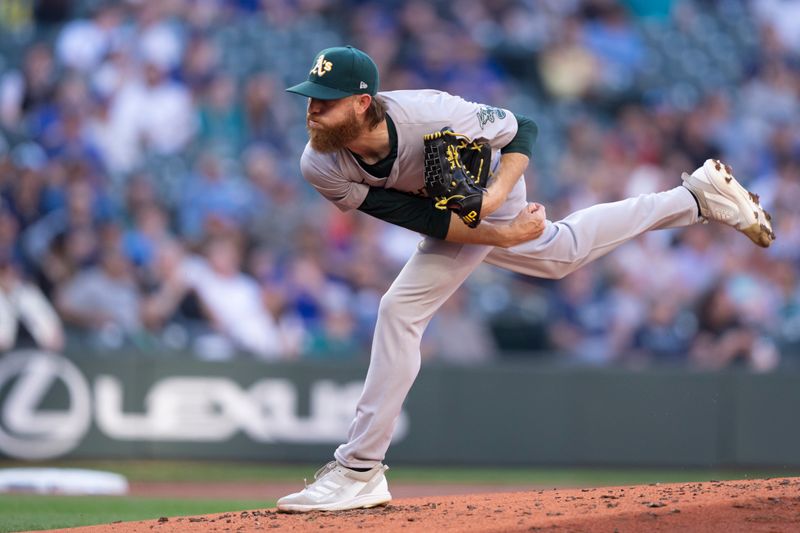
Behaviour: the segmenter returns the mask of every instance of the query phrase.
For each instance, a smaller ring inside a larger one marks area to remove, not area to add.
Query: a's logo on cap
[[[368,84],[366,82],[362,81],[361,80],[359,88],[362,89],[366,89],[368,88]]]
[[[313,68],[311,69],[310,74],[315,74],[318,76],[324,76],[324,74],[331,71],[332,67],[332,62],[325,60],[324,54],[318,57],[316,62]]]

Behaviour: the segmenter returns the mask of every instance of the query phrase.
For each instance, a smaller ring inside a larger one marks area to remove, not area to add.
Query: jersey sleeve
[[[436,209],[431,199],[418,197],[410,194],[395,190],[376,187],[370,187],[367,195],[359,210],[372,216],[401,227],[443,240],[446,238],[449,228],[451,217],[449,210]]]
[[[343,211],[347,211],[358,208],[363,202],[370,188],[367,184],[350,181],[333,165],[327,164],[307,148],[301,157],[300,166],[305,180],[309,183],[324,197]]]
[[[518,125],[517,133],[510,143],[501,150],[503,154],[510,153],[520,153],[530,158],[532,157],[533,147],[538,135],[538,127],[534,121],[524,115],[514,114]]]
[[[518,124],[514,114],[508,110],[483,104],[471,102],[457,96],[447,95],[446,104],[452,122],[451,126],[455,132],[466,135],[472,139],[482,138],[486,139],[494,150],[501,149],[510,143],[517,133]]]

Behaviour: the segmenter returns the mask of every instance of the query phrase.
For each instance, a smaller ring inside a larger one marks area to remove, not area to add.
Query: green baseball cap
[[[346,97],[357,94],[369,94],[373,96],[377,93],[379,84],[379,76],[377,67],[373,60],[362,50],[349,46],[328,48],[318,53],[306,81],[286,89],[286,91],[321,100],[332,100]]]

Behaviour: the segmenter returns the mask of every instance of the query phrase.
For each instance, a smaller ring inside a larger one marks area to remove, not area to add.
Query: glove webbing
[[[424,135],[424,140],[429,141],[447,136],[458,139],[457,145],[448,140],[443,139],[447,144],[445,156],[452,172],[457,168],[461,169],[476,185],[480,185],[480,178],[484,162],[483,158],[479,159],[477,172],[473,173],[461,162],[460,151],[468,149],[481,153],[481,147],[477,142],[470,140],[468,136],[450,131],[439,131]],[[447,179],[442,173],[443,166],[439,163],[441,154],[433,144],[425,144],[425,180],[427,184],[435,185],[443,190],[447,189]],[[450,200],[465,199],[464,195],[457,194],[449,196],[435,196],[435,208],[447,211]],[[450,186],[455,187],[457,182],[451,181]]]

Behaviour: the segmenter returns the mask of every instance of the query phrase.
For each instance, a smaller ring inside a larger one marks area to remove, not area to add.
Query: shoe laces
[[[335,461],[331,461],[322,467],[317,470],[314,475],[314,481],[315,481],[322,477],[332,470],[336,467],[338,463],[334,460]],[[304,478],[304,484],[306,488],[309,486],[307,482],[307,478]]]

